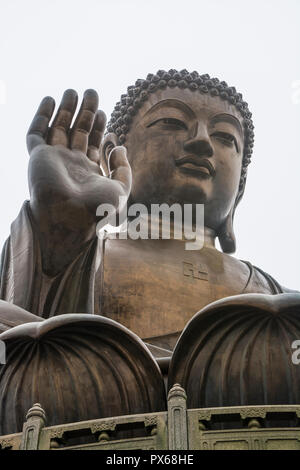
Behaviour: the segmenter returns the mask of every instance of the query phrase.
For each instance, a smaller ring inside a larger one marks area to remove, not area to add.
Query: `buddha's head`
[[[205,226],[215,231],[224,252],[235,252],[235,239],[232,226],[235,209],[243,194],[245,186],[247,167],[250,161],[253,144],[253,126],[247,104],[242,99],[242,95],[236,92],[235,88],[207,75],[200,75],[196,72],[170,70],[169,72],[160,71],[155,75],[149,74],[146,80],[137,80],[135,86],[129,87],[127,95],[122,95],[113,112],[109,123],[103,145],[103,163],[105,167],[112,145],[121,144],[127,148],[127,156],[132,169],[133,181],[130,203],[141,203],[146,205],[167,203],[194,204],[205,204]]]

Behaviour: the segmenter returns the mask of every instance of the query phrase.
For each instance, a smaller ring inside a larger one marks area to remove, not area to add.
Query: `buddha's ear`
[[[107,176],[109,174],[108,163],[108,157],[111,151],[114,147],[119,145],[117,135],[114,133],[106,133],[104,137],[101,145],[100,154],[100,160],[101,166],[104,171],[104,172]]]
[[[218,236],[221,247],[224,253],[234,253],[236,250],[236,240],[233,229],[233,219],[235,208],[234,206],[230,211],[227,217],[221,226],[218,232]]]

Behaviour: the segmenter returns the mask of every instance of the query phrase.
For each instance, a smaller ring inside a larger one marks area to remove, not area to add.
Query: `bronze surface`
[[[93,90],[86,90],[80,109],[76,114],[78,96],[74,90],[66,90],[56,113],[54,98],[47,97],[42,100],[27,135],[30,200],[25,202],[11,228],[11,232],[2,252],[0,278],[0,338],[8,344],[8,363],[0,367],[0,434],[20,432],[26,411],[37,401],[48,412],[52,405],[50,425],[124,414],[148,413],[165,410],[166,399],[161,372],[147,348],[157,357],[166,377],[173,348],[169,388],[178,380],[187,389],[188,399],[194,407],[239,405],[245,402],[267,405],[297,403],[298,372],[291,372],[289,343],[299,331],[299,296],[285,288],[261,269],[231,256],[236,246],[233,224],[235,210],[244,193],[247,171],[253,147],[253,125],[248,107],[234,87],[204,74],[172,71],[148,75],[147,80],[138,80],[116,106],[105,134],[106,119],[103,111],[98,110],[98,94]],[[96,212],[100,204],[111,204],[116,214],[121,215],[127,200],[128,207],[138,202],[150,210],[152,204],[192,204],[192,223],[196,223],[196,204],[204,204],[204,247],[197,251],[185,250],[185,240],[120,240],[111,237],[97,238],[96,226],[104,220]],[[252,362],[244,354],[253,349],[262,363]],[[243,392],[236,388],[238,377],[245,382]],[[236,345],[233,354],[222,348],[225,344]],[[283,304],[281,312],[263,306]],[[201,382],[202,369],[209,370],[207,380]],[[209,305],[228,297],[228,303]],[[218,237],[222,251],[216,249],[215,242]],[[187,442],[186,436],[181,435],[181,447]],[[209,348],[216,352],[208,359]],[[238,309],[233,301],[238,296]],[[253,294],[259,295],[253,304]]]

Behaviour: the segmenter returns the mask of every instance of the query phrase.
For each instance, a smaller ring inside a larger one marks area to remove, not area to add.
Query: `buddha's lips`
[[[185,156],[175,160],[175,162],[176,166],[180,166],[186,169],[194,171],[203,173],[211,176],[215,176],[215,170],[213,166],[209,160],[205,158],[195,157],[197,156],[188,155],[190,156]]]

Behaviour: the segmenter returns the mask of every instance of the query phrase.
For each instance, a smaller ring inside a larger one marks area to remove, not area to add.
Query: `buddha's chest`
[[[177,240],[106,240],[102,265],[101,313],[106,316],[121,323],[143,338],[148,338],[171,334],[181,331],[194,314],[206,305],[216,300],[227,296],[239,294],[243,291],[249,275],[247,267],[240,268],[238,273],[236,267],[244,264],[223,255],[213,248],[205,248],[201,250],[189,251],[185,250],[185,243]]]

